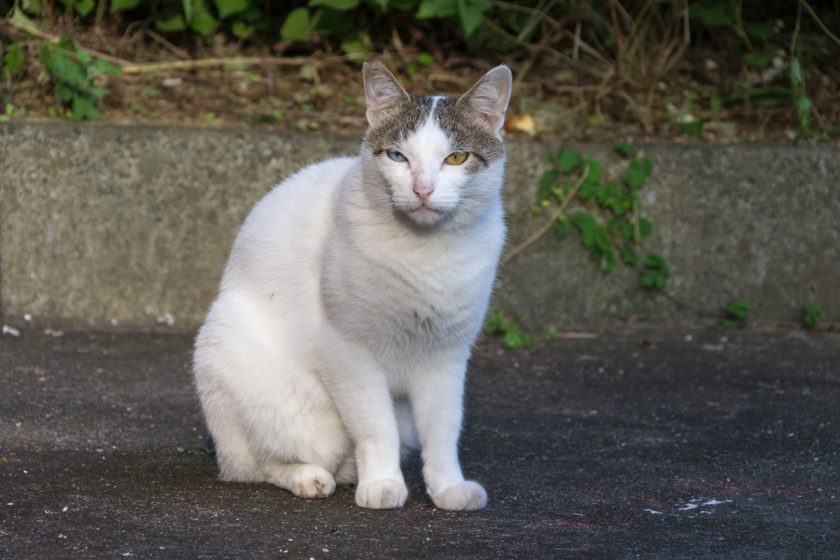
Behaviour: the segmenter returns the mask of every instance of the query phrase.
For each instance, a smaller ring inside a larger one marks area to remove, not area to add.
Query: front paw
[[[387,479],[361,484],[357,488],[355,498],[358,506],[373,509],[390,509],[403,506],[406,501],[408,494],[408,490],[405,484],[402,480]]]
[[[476,482],[472,481],[465,481],[440,491],[437,495],[431,496],[433,501],[438,508],[446,510],[465,511],[472,511],[481,509],[485,507],[487,502],[487,494],[484,488]]]

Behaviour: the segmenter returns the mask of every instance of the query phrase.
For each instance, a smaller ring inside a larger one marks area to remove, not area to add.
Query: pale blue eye
[[[406,162],[407,160],[404,155],[400,152],[396,150],[391,149],[386,151],[386,153],[391,160],[398,162]]]

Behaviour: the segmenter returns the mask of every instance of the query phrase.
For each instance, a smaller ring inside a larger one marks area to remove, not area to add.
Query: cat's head
[[[428,227],[450,221],[467,222],[484,211],[491,200],[496,199],[501,188],[504,163],[504,149],[501,138],[501,131],[512,88],[512,75],[504,64],[491,70],[457,100],[446,97],[411,97],[381,63],[364,65],[363,73],[369,126],[362,147],[367,187],[376,202],[418,225]]]

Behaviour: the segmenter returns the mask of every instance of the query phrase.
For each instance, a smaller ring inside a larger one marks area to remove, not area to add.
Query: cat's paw
[[[321,466],[314,464],[302,464],[291,474],[289,488],[293,494],[305,498],[326,498],[334,493],[336,485],[333,475]]]
[[[484,488],[476,482],[472,481],[465,481],[440,491],[437,495],[431,496],[434,503],[438,508],[446,510],[467,511],[472,511],[481,509],[485,507],[487,503],[487,494]]]
[[[355,498],[358,506],[371,509],[390,509],[403,506],[407,499],[408,494],[408,490],[405,484],[402,480],[387,479],[361,484],[357,488]]]

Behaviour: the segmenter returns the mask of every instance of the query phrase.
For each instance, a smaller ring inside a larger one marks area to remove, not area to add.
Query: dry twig
[[[574,197],[587,178],[590,168],[586,166],[580,178],[566,195],[561,203],[546,222],[546,223],[533,233],[526,239],[511,249],[502,259],[502,264],[506,263],[538,240],[550,230],[555,222],[559,217]]]

